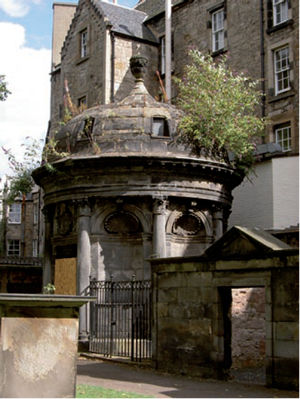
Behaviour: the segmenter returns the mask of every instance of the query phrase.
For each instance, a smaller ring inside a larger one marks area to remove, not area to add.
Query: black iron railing
[[[133,277],[132,281],[98,281],[92,280],[88,289],[85,293],[97,298],[96,301],[90,304],[89,315],[89,351],[109,357],[115,356],[120,357],[127,357],[134,361],[138,361],[151,358],[152,353],[151,342],[151,282],[147,280],[137,281]]]

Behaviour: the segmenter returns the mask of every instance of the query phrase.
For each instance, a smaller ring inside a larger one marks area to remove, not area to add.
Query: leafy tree
[[[255,110],[261,99],[261,93],[256,89],[258,82],[251,80],[242,73],[236,74],[226,65],[226,57],[222,57],[216,62],[208,55],[203,55],[199,50],[191,50],[189,54],[191,58],[191,64],[186,66],[183,79],[175,78],[179,90],[178,105],[185,112],[179,124],[182,140],[191,146],[195,153],[218,157],[230,163],[235,167],[242,170],[243,174],[247,174],[255,160],[254,156],[255,142],[258,136],[262,135],[265,125],[264,119],[257,116]],[[233,154],[229,162],[228,152]]]
[[[34,185],[34,182],[31,175],[33,170],[40,166],[41,160],[42,140],[32,139],[34,138],[27,137],[26,140],[28,141],[21,145],[25,148],[23,161],[21,162],[17,160],[15,155],[11,151],[10,149],[5,149],[3,146],[2,149],[7,157],[9,166],[12,174],[9,178],[9,188],[6,197],[6,201],[9,203],[13,202],[17,197],[23,197],[30,193]]]
[[[12,93],[7,89],[7,84],[5,80],[5,76],[4,75],[0,75],[0,101],[5,101],[8,95]]]

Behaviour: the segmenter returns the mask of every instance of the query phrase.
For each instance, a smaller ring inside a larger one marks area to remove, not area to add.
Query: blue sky
[[[8,168],[8,162],[1,148],[3,145],[6,149],[10,149],[21,161],[24,149],[23,144],[28,136],[37,139],[45,139],[50,113],[50,79],[52,28],[52,0],[0,0],[0,52],[1,56],[0,63],[0,75],[5,75],[8,87],[11,92],[6,101],[0,103],[0,176],[3,184],[3,176],[11,174]],[[136,4],[138,0],[118,0],[118,4],[123,6],[132,7]],[[76,3],[76,1],[68,0],[61,0],[65,2]]]
[[[5,21],[20,24],[26,28],[26,45],[36,49],[43,47],[50,49],[51,45],[52,23],[52,7],[53,1],[49,0],[0,0],[0,23]],[[138,0],[118,0],[118,4],[123,6],[132,7],[136,4]],[[74,0],[63,0],[63,2],[76,3]]]

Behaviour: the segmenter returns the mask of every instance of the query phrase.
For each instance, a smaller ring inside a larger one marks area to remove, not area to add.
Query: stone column
[[[219,208],[215,208],[213,212],[213,219],[214,239],[217,240],[223,235],[224,231],[223,220],[224,222],[223,210]]]
[[[91,269],[91,258],[90,229],[90,215],[91,211],[89,206],[88,201],[80,201],[78,204],[78,224],[77,247],[77,295],[81,295],[85,289],[89,286],[89,280]],[[86,306],[80,308],[79,329],[79,341],[86,342],[88,338],[88,327],[89,323],[88,318],[89,312],[87,312]]]
[[[166,257],[166,233],[165,228],[166,220],[165,222],[166,208],[166,201],[162,199],[155,199],[153,209],[153,232],[152,239],[153,253],[153,257],[158,258]]]
[[[43,270],[43,288],[48,284],[53,284],[54,280],[52,264],[52,245],[51,241],[53,232],[53,211],[49,206],[43,208],[44,219],[45,221],[44,243]]]

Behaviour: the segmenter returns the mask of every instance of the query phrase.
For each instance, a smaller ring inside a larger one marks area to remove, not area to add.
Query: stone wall
[[[266,335],[265,326],[266,319],[265,316],[265,288],[242,288],[240,289],[232,289],[232,308],[231,312],[232,322],[232,367],[237,369],[248,367],[258,368],[264,366],[265,358]]]
[[[103,103],[105,98],[105,81],[106,77],[105,73],[106,57],[107,57],[106,50],[107,41],[106,36],[106,26],[104,20],[96,13],[94,8],[89,1],[81,1],[76,10],[74,18],[62,49],[61,58],[61,70],[52,74],[52,87],[51,94],[52,98],[51,127],[52,133],[58,127],[58,123],[63,117],[64,99],[63,101],[64,85],[64,81],[67,80],[71,98],[75,106],[77,106],[79,99],[85,96],[87,101],[87,107],[91,107],[97,104]],[[81,59],[79,53],[80,33],[83,29],[87,29],[88,35],[87,56]]]
[[[252,320],[248,319],[249,332],[259,324],[262,330],[255,332],[259,343],[249,342],[248,356],[251,352],[250,346],[257,345],[259,350],[258,358],[247,357],[247,361],[239,363],[245,367],[263,359],[264,341],[266,345],[264,360],[267,384],[283,388],[298,388],[298,302],[298,258],[291,256],[264,259],[238,260],[238,271],[230,261],[219,261],[215,263],[209,259],[193,258],[152,260],[154,307],[153,345],[155,366],[159,369],[185,374],[203,377],[225,377],[231,366],[231,357],[238,353],[241,342],[248,338],[241,336],[237,338],[231,336],[231,329],[234,325],[236,330],[240,332],[238,323],[242,323],[245,332],[245,319],[231,323],[228,314],[230,310],[232,288],[239,287],[264,287],[266,301],[264,307],[257,290],[252,297],[253,301],[246,303]],[[261,314],[258,322],[252,323],[254,314]],[[265,324],[261,311],[265,307]]]
[[[118,101],[129,95],[130,91],[134,86],[134,78],[131,72],[130,73],[129,61],[132,56],[139,54],[145,56],[149,61],[147,72],[145,79],[145,86],[151,95],[157,99],[159,94],[158,89],[158,81],[155,73],[157,69],[158,61],[158,46],[146,44],[131,39],[118,36],[115,36],[115,90],[115,100]]]

